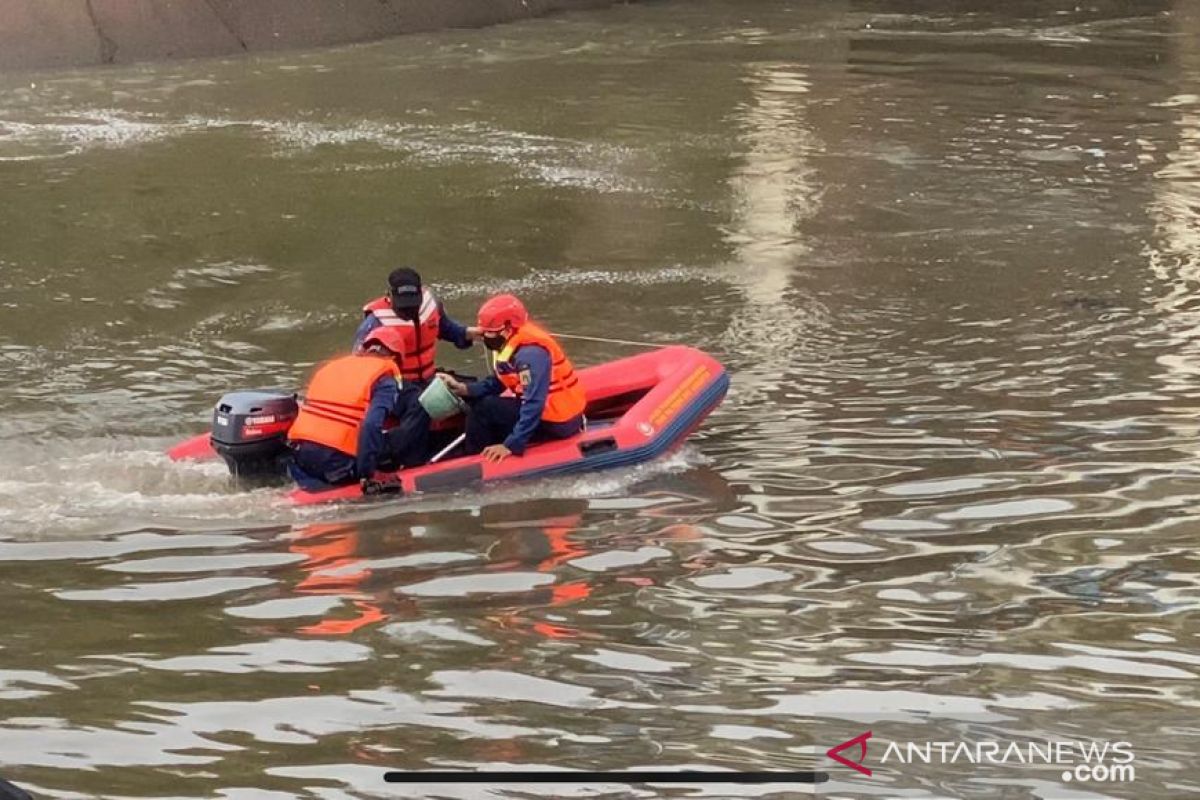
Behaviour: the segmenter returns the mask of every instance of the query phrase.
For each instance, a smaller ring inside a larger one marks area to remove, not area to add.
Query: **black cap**
[[[388,276],[389,292],[393,309],[398,310],[403,308],[412,309],[420,306],[422,299],[422,290],[421,277],[414,269],[407,267],[401,267],[392,271]]]

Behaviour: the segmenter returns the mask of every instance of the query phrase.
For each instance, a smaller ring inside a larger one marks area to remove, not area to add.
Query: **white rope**
[[[571,339],[602,343],[626,345],[638,347],[657,349],[667,346],[663,344],[641,342],[619,339],[576,335],[556,332],[552,335],[558,338]]]

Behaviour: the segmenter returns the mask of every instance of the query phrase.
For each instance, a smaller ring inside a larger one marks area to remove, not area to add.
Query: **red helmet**
[[[488,299],[480,308],[478,314],[478,326],[486,332],[499,331],[507,325],[516,330],[528,320],[527,310],[518,298],[510,294],[501,294]]]
[[[368,352],[372,350],[385,350],[397,357],[402,355],[405,349],[403,333],[399,327],[385,325],[377,327],[369,332],[364,339],[361,346],[361,352]]]

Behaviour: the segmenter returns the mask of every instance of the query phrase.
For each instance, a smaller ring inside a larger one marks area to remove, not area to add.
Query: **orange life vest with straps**
[[[399,370],[392,359],[374,355],[348,355],[325,363],[317,371],[309,383],[303,405],[288,434],[289,441],[307,441],[327,446],[351,456],[357,456],[359,429],[369,406],[371,390],[377,380],[386,375],[400,380]]]
[[[552,367],[549,390],[541,419],[548,422],[565,422],[582,413],[586,405],[586,396],[570,361],[553,336],[539,326],[531,322],[525,322],[497,355],[497,362],[509,362],[519,347],[527,345],[535,345],[543,348],[549,353]],[[510,372],[497,372],[497,377],[505,387],[520,397],[523,391],[520,375],[514,370]]]
[[[422,382],[432,379],[436,373],[435,358],[440,326],[440,313],[438,301],[428,289],[422,289],[422,299],[416,322],[398,316],[392,309],[390,299],[385,295],[363,306],[364,314],[374,316],[381,325],[398,328],[403,332],[405,349],[401,359],[401,374],[405,381]]]

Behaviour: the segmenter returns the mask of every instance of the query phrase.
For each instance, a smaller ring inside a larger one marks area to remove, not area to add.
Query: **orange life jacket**
[[[381,297],[363,306],[364,314],[374,316],[381,325],[400,328],[404,337],[404,352],[401,358],[401,373],[404,380],[415,382],[423,382],[432,379],[436,373],[435,358],[440,326],[440,313],[438,301],[428,289],[422,289],[422,300],[416,321],[407,320],[396,315],[387,296]]]
[[[534,345],[542,347],[549,353],[552,367],[549,390],[541,419],[548,422],[562,422],[567,421],[582,413],[586,405],[586,396],[571,363],[555,339],[546,331],[534,323],[525,322],[497,355],[497,362],[510,362],[517,349],[525,345]],[[505,387],[518,396],[523,392],[521,379],[515,368],[510,372],[497,372],[497,377]]]
[[[371,390],[376,381],[383,376],[391,376],[400,380],[399,370],[392,359],[374,355],[348,355],[325,363],[317,371],[308,385],[305,399],[297,417],[288,434],[289,440],[309,441],[327,446],[351,456],[357,455],[359,429],[369,406]]]

